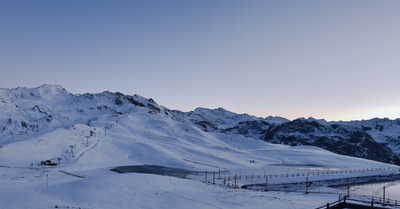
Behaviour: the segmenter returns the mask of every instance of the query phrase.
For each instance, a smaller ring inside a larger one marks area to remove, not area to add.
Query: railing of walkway
[[[387,209],[387,206],[394,207],[400,206],[396,204],[383,203],[381,202],[371,201],[359,200],[344,196],[344,198],[337,201],[330,203],[326,203],[328,204],[315,208],[318,209],[334,209],[339,208],[337,209],[352,207],[350,208],[369,209],[382,209],[386,208]]]

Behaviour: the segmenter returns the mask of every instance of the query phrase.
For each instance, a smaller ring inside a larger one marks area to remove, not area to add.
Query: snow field
[[[27,98],[18,103],[19,109],[7,97],[3,101],[6,110],[11,111],[17,120],[13,121],[13,125],[4,131],[0,149],[0,208],[98,208],[192,208],[314,208],[336,200],[338,195],[333,195],[256,191],[230,188],[222,184],[220,179],[217,185],[204,183],[204,172],[208,170],[210,182],[212,171],[221,170],[224,177],[238,175],[265,175],[294,174],[313,171],[330,171],[377,167],[390,167],[390,165],[362,159],[337,155],[319,148],[308,146],[292,147],[267,143],[260,140],[242,136],[207,132],[186,119],[175,120],[164,112],[162,106],[154,106],[161,111],[155,114],[150,107],[116,104],[117,95],[105,92],[101,94],[73,96],[54,86],[46,86],[31,90],[22,88],[15,91],[14,99]],[[198,171],[198,175],[192,175],[185,179],[158,175],[131,173],[119,174],[109,170],[117,166],[144,164],[163,166]],[[237,123],[253,117],[244,114],[239,117],[218,108],[213,119],[221,125],[227,125],[225,121]],[[37,165],[42,161],[58,157],[62,158],[60,165],[53,167],[42,167]],[[38,119],[38,130],[28,130],[20,125],[22,119],[28,121]],[[271,178],[271,183],[275,182],[297,181],[301,177]],[[132,96],[144,106],[155,103],[138,96]],[[10,115],[4,112],[0,114],[2,123],[8,123]],[[343,175],[322,175],[321,178],[343,178],[351,174]],[[258,183],[256,179],[245,181],[242,176],[238,184]],[[85,177],[81,178],[65,174],[59,171],[63,171]],[[200,108],[197,112],[208,111]],[[319,178],[319,174],[309,178]],[[259,179],[262,184],[265,179]],[[48,115],[50,121],[45,120]],[[19,133],[26,130],[26,134]]]
[[[315,205],[322,205],[334,198],[329,195],[307,195],[294,193],[268,192],[252,191],[237,189],[231,189],[216,185],[205,184],[199,181],[187,179],[182,179],[173,177],[131,173],[127,174],[120,174],[101,169],[80,172],[86,175],[85,179],[74,178],[63,174],[54,169],[48,169],[45,175],[49,175],[48,188],[46,193],[46,177],[44,176],[35,182],[30,183],[14,181],[1,181],[0,200],[2,208],[54,208],[56,205],[61,208],[159,208],[185,208],[189,206],[194,209],[201,208],[263,208],[267,205],[276,208],[309,208]],[[10,169],[19,173],[14,167]],[[2,173],[6,168],[1,168]],[[7,172],[11,171],[7,167]]]

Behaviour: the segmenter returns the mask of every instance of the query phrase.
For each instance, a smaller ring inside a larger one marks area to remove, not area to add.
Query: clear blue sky
[[[262,117],[273,115],[292,119],[309,116],[331,120],[369,119],[375,117],[400,118],[400,1],[392,0],[377,1],[363,0],[308,1],[232,0],[159,0],[126,1],[80,0],[35,0],[0,0],[0,88],[34,87],[44,84],[59,84],[72,93],[97,93],[107,90],[131,95],[136,94],[149,98],[168,108],[189,111],[199,107],[215,108],[220,107],[239,113],[245,113]]]

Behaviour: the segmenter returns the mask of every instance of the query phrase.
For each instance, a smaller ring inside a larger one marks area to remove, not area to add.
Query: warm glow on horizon
[[[358,120],[379,117],[400,118],[397,95],[400,88],[400,22],[400,1],[345,0],[331,1],[227,1],[128,1],[122,0],[117,3],[110,1],[40,1],[2,1],[0,7],[1,20],[0,49],[0,88],[33,87],[45,84],[58,84],[73,93],[90,93],[106,91],[119,92],[130,95],[137,94],[147,98],[152,98],[160,104],[169,108],[187,111],[193,110],[197,107],[223,107],[230,111],[264,117],[271,115],[294,119],[300,117],[323,118],[327,120]]]

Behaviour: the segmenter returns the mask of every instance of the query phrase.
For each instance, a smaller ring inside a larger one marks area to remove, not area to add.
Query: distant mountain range
[[[105,92],[96,94],[85,94],[73,95],[59,85],[43,85],[36,88],[26,88],[0,89],[0,146],[24,140],[29,136],[36,134],[49,132],[58,128],[69,128],[77,124],[95,125],[98,119],[115,121],[118,116],[136,111],[135,107],[141,107],[149,109],[146,114],[161,114],[176,121],[190,123],[207,132],[219,133],[227,135],[238,135],[263,140],[270,143],[292,145],[290,146],[306,145],[317,146],[335,153],[400,165],[400,119],[393,120],[376,118],[369,120],[342,122],[329,122],[312,118],[306,119],[302,118],[291,121],[281,117],[271,117],[263,118],[242,114],[233,113],[222,108],[214,109],[198,108],[193,111],[185,112],[169,109],[158,104],[154,100],[135,95],[131,96],[118,93]]]
[[[376,118],[369,120],[342,122],[329,122],[312,118],[307,119],[301,118],[292,121],[279,117],[273,117],[261,118],[250,116],[246,114],[236,114],[220,108],[213,110],[198,108],[194,111],[180,114],[185,116],[206,131],[223,133],[228,134],[238,134],[250,137],[261,139],[271,143],[291,145],[291,146],[304,145],[316,146],[330,151],[339,154],[368,159],[400,165],[400,119],[393,120]]]

